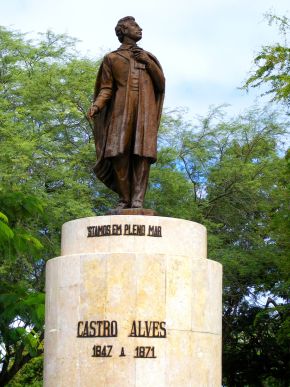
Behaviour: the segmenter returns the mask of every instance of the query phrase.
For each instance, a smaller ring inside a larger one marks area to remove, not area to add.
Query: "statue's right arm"
[[[112,73],[110,60],[107,54],[104,59],[103,61],[101,73],[100,84],[100,90],[93,104],[94,107],[95,105],[98,109],[98,111],[102,110],[106,103],[111,99],[113,91],[113,77]]]

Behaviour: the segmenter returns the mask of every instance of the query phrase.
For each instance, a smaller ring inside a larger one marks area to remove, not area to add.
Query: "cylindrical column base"
[[[145,228],[145,235],[124,235],[125,224],[141,224],[143,217],[127,217],[122,221],[122,217],[112,216],[111,221],[121,224],[122,233],[118,235],[110,235],[102,236],[105,247],[103,252],[85,252],[67,255],[52,259],[47,263],[46,292],[45,387],[77,386],[81,387],[100,386],[152,386],[157,387],[174,386],[221,386],[221,265],[196,255],[204,242],[196,243],[197,249],[190,254],[179,254],[174,247],[174,240],[169,241],[173,246],[170,253],[165,239],[174,234],[170,227],[176,227],[176,219],[165,218],[162,225],[162,218],[152,217]],[[141,243],[144,237],[144,245],[149,244],[150,238],[156,243],[164,244],[165,253],[160,247],[158,253],[142,251],[132,252],[123,251],[129,247]],[[180,228],[194,225],[199,236],[203,233],[205,238],[204,228],[196,223],[178,220]],[[149,225],[161,227],[154,237],[148,235]],[[117,239],[111,243],[110,238],[120,238],[120,252],[116,252]],[[105,217],[98,217],[93,220],[103,225]],[[101,236],[88,236],[95,239],[96,243],[101,243]],[[77,235],[77,231],[73,232],[70,224],[70,237]],[[92,218],[88,218],[86,230],[92,222]],[[127,246],[123,238],[129,238]],[[78,249],[84,249],[81,242]],[[138,239],[136,243],[131,238]]]

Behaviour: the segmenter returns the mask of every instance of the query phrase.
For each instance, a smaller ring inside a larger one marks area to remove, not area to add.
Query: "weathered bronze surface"
[[[150,209],[140,208],[124,208],[122,209],[114,209],[109,212],[109,215],[137,215],[152,216],[156,216],[157,214],[154,210]]]
[[[137,46],[137,42],[142,38],[142,30],[133,17],[126,17],[119,20],[115,30],[121,45],[118,49],[105,56],[98,72],[95,86],[94,101],[89,111],[89,116],[94,122],[94,135],[97,157],[97,162],[94,168],[95,175],[107,186],[119,195],[119,202],[117,210],[129,208],[142,208],[148,181],[150,165],[156,161],[157,153],[157,136],[164,96],[165,80],[162,69],[157,59],[150,53]]]

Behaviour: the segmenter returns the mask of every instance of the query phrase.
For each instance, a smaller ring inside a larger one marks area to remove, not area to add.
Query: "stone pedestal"
[[[46,317],[44,386],[49,387],[100,387],[104,386],[117,387],[213,386],[221,386],[221,284],[222,270],[220,264],[207,259],[206,228],[199,224],[179,219],[151,216],[125,215],[111,215],[79,219],[65,223],[62,232],[62,255],[47,262],[46,279]]]

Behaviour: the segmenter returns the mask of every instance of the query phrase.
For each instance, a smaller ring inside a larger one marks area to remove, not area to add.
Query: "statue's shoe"
[[[131,207],[130,206],[129,203],[124,201],[120,201],[117,206],[116,209],[117,210],[121,210],[127,208]]]
[[[143,203],[140,201],[136,201],[138,200],[134,201],[133,200],[131,207],[132,208],[141,208],[143,207]]]

